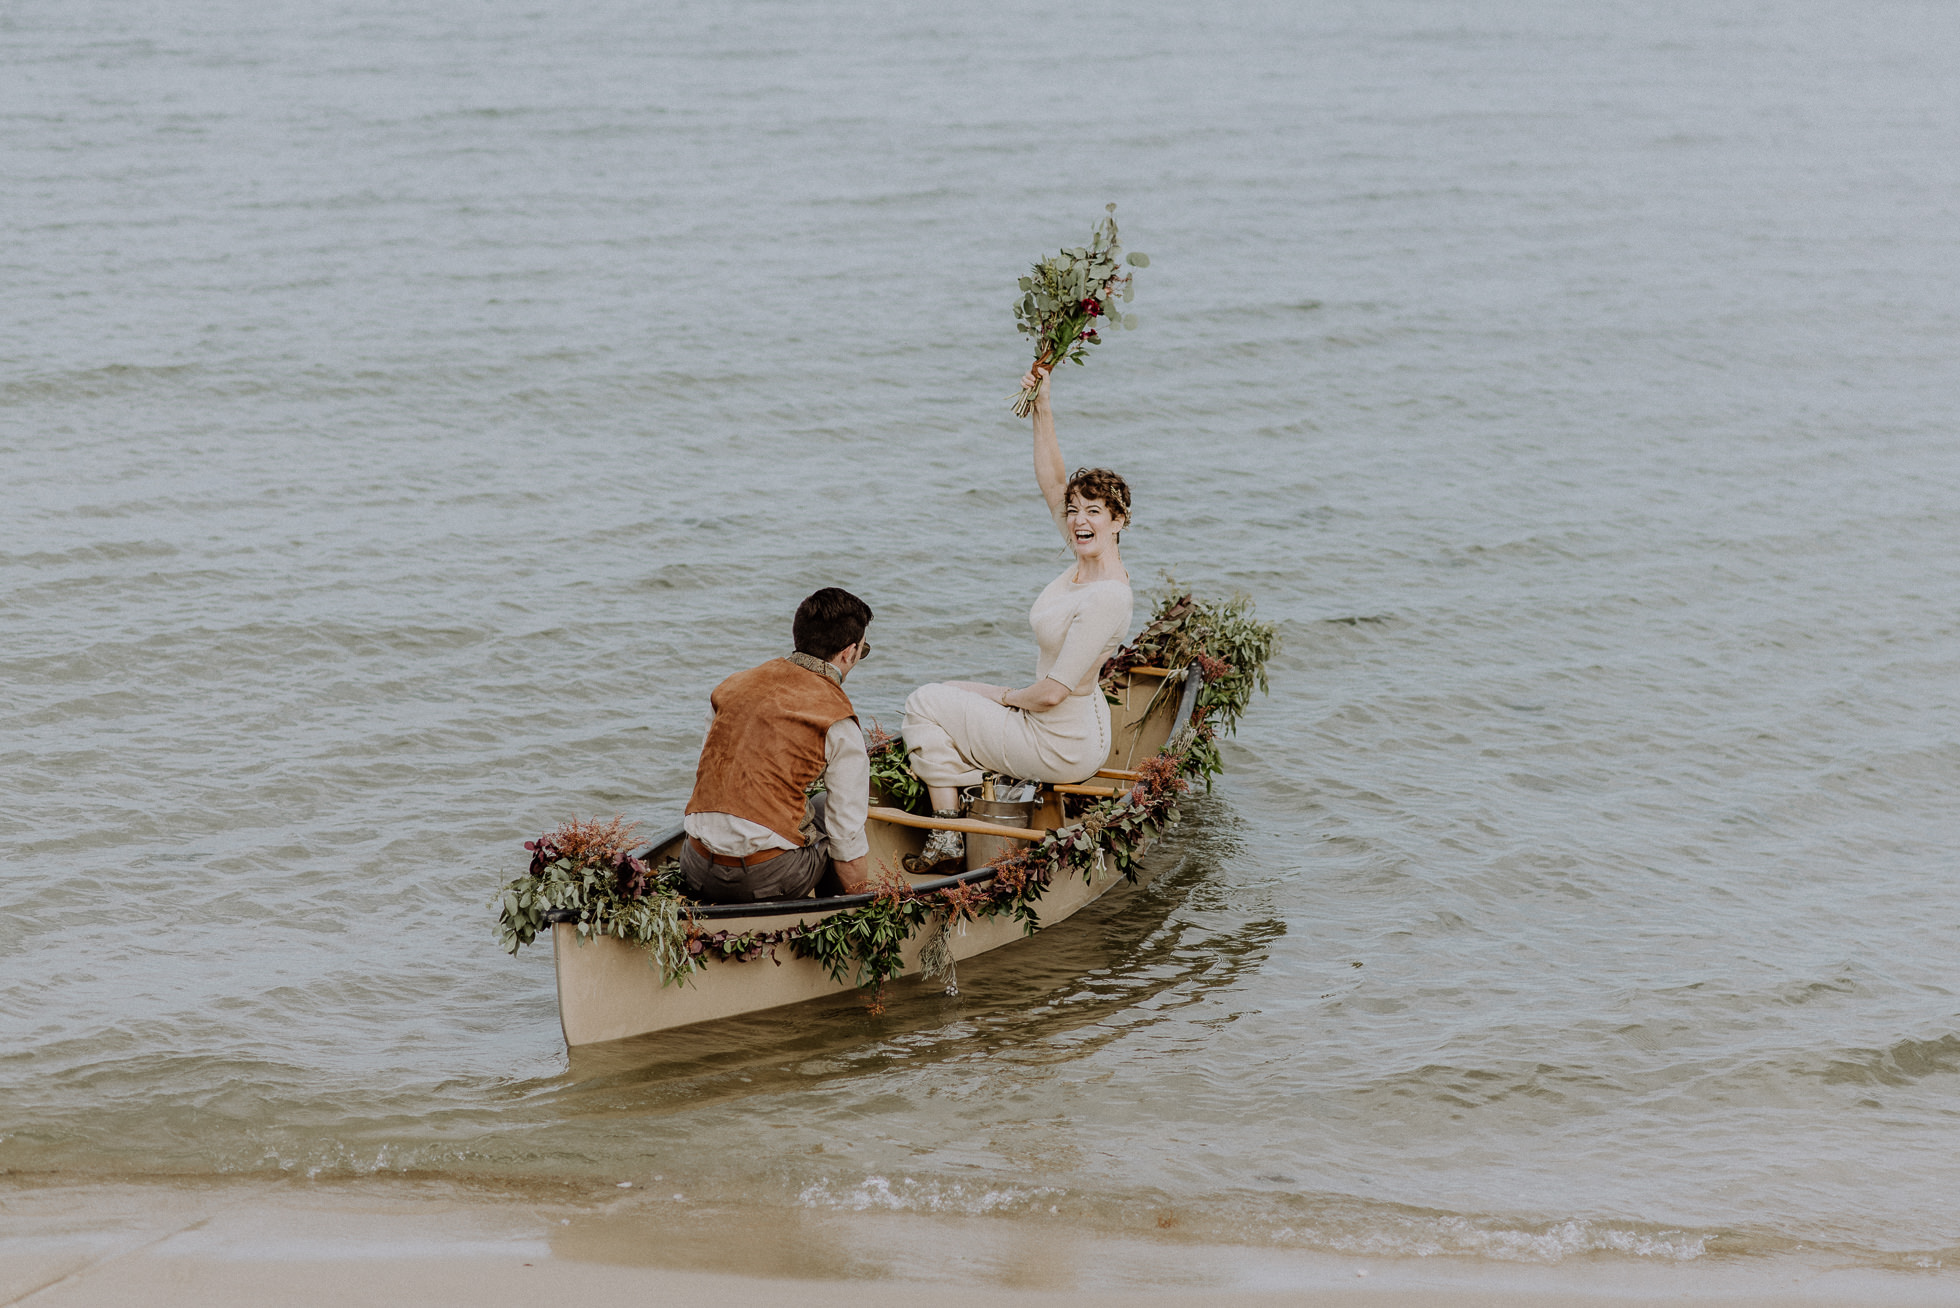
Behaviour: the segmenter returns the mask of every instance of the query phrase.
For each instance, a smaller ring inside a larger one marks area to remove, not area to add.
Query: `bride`
[[[902,734],[914,774],[927,785],[935,817],[958,817],[958,787],[979,783],[984,771],[1025,780],[1072,783],[1089,779],[1103,764],[1110,749],[1110,718],[1098,681],[1102,665],[1126,637],[1133,616],[1133,595],[1119,550],[1120,532],[1130,519],[1130,491],[1123,478],[1105,468],[1083,468],[1068,476],[1056,438],[1046,374],[1028,373],[1023,386],[1040,383],[1032,411],[1034,472],[1049,511],[1075,556],[1070,566],[1042,591],[1029,612],[1038,650],[1034,683],[1018,689],[962,680],[919,687],[905,701]],[[934,830],[920,860],[926,866],[963,856],[964,841],[958,831]]]

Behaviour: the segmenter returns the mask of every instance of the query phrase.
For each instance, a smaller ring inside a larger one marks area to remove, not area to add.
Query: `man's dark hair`
[[[873,616],[872,610],[858,597],[840,588],[828,587],[813,593],[798,606],[793,621],[794,648],[799,652],[826,661],[861,640]]]

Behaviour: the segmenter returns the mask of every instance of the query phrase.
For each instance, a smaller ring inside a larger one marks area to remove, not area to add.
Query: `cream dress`
[[[1049,677],[1071,688],[1069,697],[1053,709],[1037,713],[1002,705],[980,694],[938,682],[918,688],[905,702],[902,732],[915,774],[930,786],[976,785],[985,771],[1027,780],[1074,783],[1088,779],[1104,764],[1110,750],[1110,718],[1097,678],[1104,661],[1120,647],[1133,619],[1133,597],[1128,581],[1073,582],[1074,563],[1036,599],[1029,616],[1039,648],[1035,680]]]

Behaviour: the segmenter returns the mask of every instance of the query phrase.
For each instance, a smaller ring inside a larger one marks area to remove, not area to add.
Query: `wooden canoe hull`
[[[817,961],[793,957],[787,946],[777,948],[774,962],[768,955],[746,962],[711,962],[688,983],[665,987],[643,948],[608,936],[579,942],[575,926],[559,922],[552,930],[561,1022],[568,1046],[601,1042],[823,998],[854,988],[849,982],[837,983]],[[1021,922],[1004,915],[955,925],[950,943],[955,960],[970,958],[1024,938]],[[1122,878],[1107,870],[1090,883],[1079,877],[1052,885],[1038,904],[1043,927],[1072,916]],[[713,926],[735,932],[778,929],[813,918],[774,917],[718,919]],[[936,923],[915,934],[903,947],[905,977],[919,973],[919,951],[943,928]]]
[[[786,946],[752,961],[712,961],[681,985],[666,985],[644,948],[609,936],[581,940],[574,924],[560,922],[551,929],[561,1027],[569,1047],[600,1043],[827,997],[855,988],[855,978],[834,980],[818,962],[794,957]],[[1127,676],[1111,706],[1112,746],[1107,767],[1127,770],[1158,752],[1169,737],[1184,700],[1174,685],[1161,694],[1162,676]],[[1086,881],[1080,875],[1053,883],[1036,905],[1042,927],[1066,920],[1121,880],[1120,874],[1105,868]],[[1010,916],[984,918],[955,926],[950,943],[956,962],[1025,938],[1023,925]],[[871,867],[892,872],[923,847],[925,831],[875,819],[867,822]],[[776,911],[748,916],[715,916],[711,929],[735,934],[774,930],[823,919],[828,912],[787,913]],[[917,933],[903,946],[904,976],[919,973],[919,953],[942,928],[936,922]],[[1051,796],[1031,824],[1051,829],[1063,822],[1059,801]],[[670,837],[648,853],[655,860],[677,853],[678,837]]]

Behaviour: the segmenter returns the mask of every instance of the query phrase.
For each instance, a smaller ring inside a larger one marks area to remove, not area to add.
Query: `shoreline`
[[[1582,1303],[1607,1308],[1664,1301],[1716,1305],[1926,1305],[1960,1303],[1960,1270],[1907,1271],[1848,1265],[1829,1254],[1717,1257],[1665,1264],[1597,1254],[1542,1265],[1461,1258],[1335,1254],[1103,1235],[985,1218],[836,1212],[766,1213],[703,1205],[676,1222],[673,1207],[648,1205],[643,1193],[597,1198],[556,1187],[527,1196],[434,1179],[138,1181],[15,1176],[0,1181],[0,1305],[467,1304],[480,1308],[535,1303],[541,1294],[577,1293],[595,1302],[774,1301],[788,1295],[821,1308],[899,1308],[927,1296],[954,1305],[1112,1305],[1153,1301],[1226,1305],[1370,1303],[1378,1308]]]

